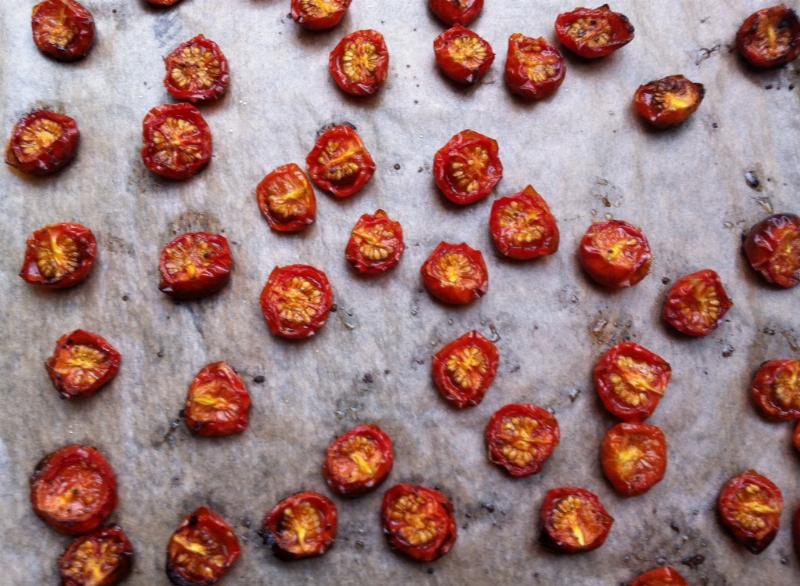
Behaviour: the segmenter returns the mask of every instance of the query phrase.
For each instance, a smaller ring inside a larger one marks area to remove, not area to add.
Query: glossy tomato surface
[[[700,337],[709,335],[716,329],[733,304],[726,291],[719,276],[714,270],[706,269],[683,277],[676,281],[667,296],[663,310],[663,317],[666,322],[677,331],[689,336]]]
[[[37,176],[49,175],[61,169],[73,160],[77,152],[80,136],[76,121],[71,117],[53,112],[41,110],[33,112],[22,118],[14,127],[6,149],[6,163],[24,173]]]
[[[338,515],[335,503],[327,497],[315,492],[308,491],[296,494],[281,501],[266,515],[263,525],[263,533],[266,543],[271,546],[274,553],[279,558],[293,560],[320,556],[324,554],[334,545],[338,527]]]
[[[328,279],[325,273],[309,265],[290,265],[273,269],[261,293],[260,302],[263,315],[272,334],[283,338],[297,340],[311,337],[325,325],[333,304],[333,293]]]
[[[243,380],[233,368],[224,362],[216,362],[206,366],[196,375],[189,388],[184,410],[186,424],[190,431],[196,435],[210,437],[225,436],[243,432],[248,427],[251,398]]]
[[[394,461],[393,443],[389,435],[376,425],[361,425],[336,438],[327,449],[323,472],[327,484],[333,491],[342,496],[358,496],[374,489],[385,481],[392,469]]]
[[[150,110],[143,121],[143,148],[141,153],[145,166],[156,175],[175,180],[185,180],[195,175],[210,162],[213,150],[211,130],[199,110],[193,105],[185,103],[158,106]]]
[[[763,363],[759,368],[754,377],[751,388],[751,397],[757,407],[766,418],[777,421],[787,421],[800,420],[800,359],[787,359],[785,360],[774,360]]]
[[[337,85],[342,91],[350,95],[362,97],[375,94],[383,85],[388,75],[389,63],[389,52],[383,36],[380,32],[373,30],[358,30],[344,37],[329,55],[329,71]]]
[[[614,520],[594,493],[581,488],[564,487],[551,490],[546,494],[540,513],[540,519],[543,530],[543,541],[548,545],[563,552],[572,553],[591,551],[602,546],[608,535]]]
[[[545,463],[551,456],[560,441],[560,429],[555,416],[543,408],[529,404],[511,404],[500,409],[490,418],[485,431],[485,435],[490,461],[504,469],[511,477],[524,477],[539,473]]]
[[[291,0],[291,14],[293,19],[302,27],[307,30],[316,31],[328,30],[337,26],[341,21],[345,15],[350,5],[351,0]]]
[[[699,107],[705,95],[705,89],[703,85],[689,80],[682,75],[674,75],[646,83],[638,88],[634,96],[634,105],[639,116],[653,127],[663,129],[677,126],[685,122]]]
[[[53,353],[46,362],[46,369],[56,389],[62,398],[69,399],[88,397],[101,389],[117,375],[121,362],[121,355],[109,342],[99,335],[83,330],[76,330],[59,338]]]
[[[563,57],[559,50],[548,44],[544,38],[535,38],[527,37],[519,33],[515,33],[509,38],[508,52],[505,70],[505,80],[508,87],[513,93],[521,97],[531,99],[543,99],[553,94],[561,86],[566,74],[566,65]]]
[[[237,536],[230,526],[220,515],[205,507],[201,507],[185,518],[172,535],[167,545],[166,572],[170,582],[178,586],[209,586],[217,583],[226,575],[241,555],[241,549]]]
[[[570,12],[559,14],[555,24],[556,33],[561,44],[571,52],[585,59],[595,59],[607,56],[629,43],[634,38],[634,27],[625,15],[612,11],[606,3],[598,8],[578,8]]]
[[[614,220],[592,224],[580,242],[578,257],[584,270],[597,283],[608,288],[626,288],[636,285],[649,273],[653,256],[648,240],[640,229],[626,222]]]
[[[447,25],[458,25],[467,26],[479,16],[483,8],[484,0],[428,0],[428,5],[431,12]]]
[[[551,255],[558,251],[560,236],[557,222],[547,203],[532,186],[528,186],[522,192],[498,199],[493,204],[490,217],[490,231],[495,247],[503,256],[516,260],[528,260]]]
[[[337,198],[347,198],[359,192],[370,180],[375,172],[376,166],[369,152],[355,129],[345,125],[329,127],[320,135],[314,147],[307,157],[307,164],[311,178],[317,186]]]
[[[796,59],[800,53],[800,21],[795,11],[785,5],[777,5],[759,10],[748,17],[741,26],[737,34],[736,42],[739,53],[748,62],[756,68],[772,68],[781,66]]]
[[[379,209],[373,214],[365,214],[361,216],[353,229],[345,251],[346,259],[355,270],[362,274],[376,274],[385,272],[395,267],[400,261],[405,249],[402,227],[400,223],[391,219],[384,210]]]
[[[63,223],[46,226],[36,231],[27,239],[25,256],[19,276],[28,283],[54,289],[61,289],[74,286],[82,282],[89,276],[97,256],[97,241],[91,230],[79,224]]]
[[[678,571],[671,567],[661,567],[647,572],[641,575],[631,582],[629,586],[688,586],[688,584]]]
[[[432,373],[434,381],[442,397],[455,407],[462,409],[480,404],[495,378],[499,362],[499,354],[495,344],[474,330],[451,342],[434,355],[432,363]]]
[[[441,71],[450,79],[460,84],[472,84],[480,80],[490,68],[494,60],[495,55],[490,44],[476,33],[459,25],[457,25],[441,34],[434,42],[434,50],[436,61]]]
[[[85,57],[90,51],[95,41],[95,24],[92,14],[81,4],[74,0],[45,0],[34,6],[31,19],[33,39],[38,49],[44,54],[61,61],[72,61]]]
[[[257,200],[262,214],[272,229],[279,232],[296,232],[301,231],[315,222],[317,209],[316,196],[306,173],[297,164],[291,163],[280,167],[267,174],[258,185],[256,190]]]
[[[421,273],[424,285],[431,295],[442,302],[454,305],[463,305],[468,304],[482,297],[488,290],[488,270],[481,252],[470,247],[466,244],[454,244],[441,242],[422,266]]]
[[[433,172],[437,186],[443,195],[451,202],[458,205],[468,205],[484,199],[491,193],[502,178],[503,167],[499,157],[499,146],[495,140],[471,130],[465,130],[452,137],[448,143],[437,152],[434,158]]]
[[[765,550],[774,539],[778,532],[784,503],[781,491],[772,481],[751,469],[731,479],[724,486],[718,498],[718,512],[723,525],[735,539],[753,553],[758,554]]]
[[[201,34],[180,45],[165,58],[166,75],[164,81],[164,85],[169,94],[177,100],[195,103],[216,100],[226,93],[229,83],[229,69],[227,59],[218,45]]]
[[[800,281],[800,217],[793,214],[777,214],[769,217],[752,227],[744,242],[744,250],[747,258],[752,268],[761,274],[766,281],[783,288],[791,288],[797,286]]]
[[[668,460],[666,437],[659,427],[635,423],[621,423],[608,430],[601,447],[601,461],[604,474],[617,492],[624,496],[635,496],[645,493],[662,480],[665,474]]]
[[[133,546],[124,531],[117,525],[96,530],[73,541],[59,559],[58,566],[62,586],[111,586],[120,582],[130,573],[134,556]]]
[[[233,265],[233,260],[227,239],[222,235],[203,232],[182,234],[165,246],[161,253],[159,268],[161,277],[159,287],[161,291],[177,299],[196,299],[210,295],[224,288],[229,281]]]

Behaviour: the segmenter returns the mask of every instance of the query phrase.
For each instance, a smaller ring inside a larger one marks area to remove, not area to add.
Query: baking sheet
[[[589,64],[569,60],[567,79],[553,100],[531,104],[512,99],[501,81],[507,38],[512,32],[549,36],[556,13],[573,8],[566,2],[490,0],[474,28],[494,45],[498,61],[478,89],[459,90],[436,73],[430,44],[441,30],[422,2],[355,0],[341,28],[325,34],[302,33],[288,16],[288,0],[187,0],[172,10],[155,11],[136,0],[86,0],[97,21],[98,44],[86,61],[66,66],[38,54],[29,35],[30,1],[0,3],[0,96],[3,133],[31,108],[48,106],[76,117],[83,135],[77,162],[52,179],[31,180],[4,169],[0,174],[2,371],[0,431],[0,585],[55,584],[55,560],[68,542],[35,519],[28,502],[28,477],[39,457],[69,442],[90,442],[105,451],[119,476],[120,505],[112,518],[126,529],[138,552],[130,585],[164,585],[164,545],[183,516],[204,503],[224,514],[244,542],[244,554],[225,584],[619,584],[662,562],[678,566],[692,585],[796,584],[800,576],[787,527],[798,498],[798,459],[790,447],[791,427],[760,421],[746,399],[748,378],[762,360],[800,354],[798,293],[768,289],[747,268],[738,250],[742,231],[771,211],[798,211],[800,133],[798,65],[758,75],[743,67],[728,47],[740,21],[763,3],[757,0],[657,2],[616,1],[638,29],[634,43],[605,61]],[[282,497],[300,489],[326,490],[319,470],[325,447],[333,437],[360,422],[376,422],[394,437],[397,459],[389,483],[411,481],[439,487],[454,499],[461,533],[452,554],[432,565],[411,564],[387,550],[377,516],[382,490],[355,501],[337,500],[341,518],[338,544],[323,558],[289,565],[275,560],[256,536],[262,514]],[[667,479],[643,497],[619,499],[603,479],[598,462],[599,440],[614,421],[604,413],[590,384],[591,367],[607,346],[630,337],[666,357],[674,367],[674,383],[651,421],[665,429],[671,449]],[[562,249],[542,263],[510,264],[494,255],[486,228],[490,201],[460,210],[442,204],[429,172],[434,151],[464,127],[498,138],[506,173],[496,195],[518,191],[530,182],[548,199],[561,225]],[[144,170],[139,157],[141,121],[149,107],[165,102],[162,56],[198,32],[218,41],[231,62],[232,90],[220,103],[202,108],[214,132],[215,156],[208,170],[185,184],[160,181]],[[300,236],[271,234],[255,206],[254,187],[266,172],[289,161],[302,163],[321,126],[345,120],[357,126],[379,167],[367,190],[342,203],[320,194],[318,224]],[[312,263],[330,275],[338,308],[320,335],[306,343],[288,344],[269,336],[258,307],[257,297],[272,267],[297,262]],[[485,460],[482,429],[494,409],[519,400],[553,408],[561,425],[562,443],[541,475],[512,481]],[[211,300],[176,305],[157,290],[158,250],[175,235],[191,228],[223,232],[232,243],[237,268],[229,288]],[[255,403],[251,426],[242,437],[207,441],[191,437],[182,425],[173,426],[192,376],[208,362],[225,359],[245,375]],[[632,290],[610,294],[591,285],[578,268],[573,250],[591,221],[612,216],[643,226],[657,255],[650,277]],[[77,289],[55,293],[35,291],[17,278],[27,234],[44,224],[75,220],[92,228],[99,239],[100,259],[89,281]],[[748,555],[719,529],[714,512],[717,491],[727,478],[750,466],[768,475],[783,489],[788,506],[780,536],[762,556]],[[579,484],[597,492],[617,520],[607,544],[595,553],[564,558],[541,549],[534,518],[546,489]],[[60,335],[81,326],[109,338],[125,356],[120,374],[108,390],[87,403],[66,403],[56,397],[42,365]],[[471,328],[497,339],[501,355],[500,375],[481,406],[462,413],[447,408],[431,384],[429,360],[433,351]],[[687,340],[670,335],[657,319],[668,280],[707,266],[719,271],[736,304],[724,326],[705,340]],[[421,290],[418,268],[439,240],[464,241],[485,251],[490,273],[490,291],[481,301],[461,310],[440,306]],[[327,75],[327,54],[343,34],[363,27],[385,33],[392,57],[390,79],[379,97],[366,101],[343,98]],[[344,263],[343,248],[357,216],[381,207],[403,223],[409,248],[397,271],[377,279],[357,279]],[[675,132],[646,131],[629,109],[631,94],[641,82],[679,72],[707,86],[706,100],[693,120]]]

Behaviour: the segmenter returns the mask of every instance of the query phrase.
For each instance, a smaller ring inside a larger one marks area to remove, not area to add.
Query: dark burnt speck
[[[696,555],[687,557],[681,560],[681,564],[686,566],[693,570],[697,569],[701,565],[705,562],[705,557],[701,553]]]
[[[761,187],[761,183],[759,178],[755,171],[750,170],[745,173],[745,180],[748,186],[752,189],[757,190]]]
[[[262,375],[258,375],[254,377],[253,378],[253,382],[257,384],[261,384],[265,382],[265,377]]]

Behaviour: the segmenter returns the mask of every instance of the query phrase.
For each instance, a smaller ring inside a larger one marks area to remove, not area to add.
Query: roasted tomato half
[[[351,0],[291,0],[291,14],[294,20],[302,27],[307,30],[316,31],[328,30],[336,27],[342,20],[350,6]]]
[[[765,280],[780,287],[789,288],[797,286],[800,281],[800,217],[793,214],[778,214],[769,217],[754,226],[750,231],[744,243],[744,251],[752,268],[761,274]]]
[[[387,478],[393,467],[394,459],[392,439],[381,429],[374,425],[361,425],[336,438],[327,449],[323,472],[327,484],[333,491],[342,496],[357,496],[373,490]]]
[[[571,12],[559,14],[556,20],[555,27],[558,38],[561,44],[574,54],[586,59],[595,59],[607,56],[630,42],[634,36],[634,27],[625,15],[612,11],[607,4],[594,9],[584,8],[577,8]]]
[[[47,371],[55,387],[61,396],[66,399],[83,398],[94,394],[117,376],[121,361],[121,355],[109,342],[99,335],[82,330],[76,330],[63,336],[57,341],[54,353],[46,362]]]
[[[466,244],[454,244],[441,242],[422,266],[421,271],[423,282],[429,293],[434,297],[445,303],[456,305],[463,305],[468,304],[483,296],[488,290],[488,270],[481,252],[470,247]]]
[[[496,200],[492,207],[490,219],[490,232],[496,248],[503,256],[516,260],[528,260],[553,254],[558,251],[560,236],[557,222],[547,203],[532,186],[528,186],[522,192]]]
[[[117,504],[117,485],[116,476],[111,466],[103,455],[93,447],[77,445],[68,445],[48,455],[38,463],[31,477],[31,502],[35,513],[46,523],[59,532],[71,535],[85,534],[99,527],[113,512]]]
[[[220,581],[240,557],[241,549],[237,536],[231,527],[220,515],[205,507],[201,507],[185,518],[173,534],[167,546],[166,571],[169,581],[178,586],[210,586]]]
[[[341,125],[328,128],[319,137],[313,149],[307,157],[307,165],[312,179],[317,186],[338,198],[347,198],[359,192],[370,180],[375,172],[376,166],[369,152],[356,131],[350,126]]]
[[[598,548],[605,542],[614,520],[594,493],[581,488],[565,487],[551,490],[547,493],[540,512],[540,518],[543,530],[543,541],[548,545],[566,553],[587,552]]]
[[[659,427],[636,423],[621,423],[610,429],[606,434],[601,447],[601,461],[604,473],[617,492],[624,496],[634,496],[643,494],[661,481],[665,475],[667,464],[667,445],[665,436]]]
[[[776,5],[756,12],[747,18],[740,27],[736,39],[737,47],[741,56],[756,68],[772,68],[781,66],[796,59],[800,53],[800,21],[795,11],[785,5]]]
[[[444,74],[453,81],[463,84],[472,84],[480,80],[490,68],[494,60],[495,55],[490,44],[476,33],[459,25],[457,25],[443,33],[434,40],[434,50],[437,64]]]
[[[559,50],[548,44],[544,38],[535,38],[527,37],[519,33],[515,33],[509,38],[508,54],[505,69],[505,76],[506,84],[512,92],[524,98],[535,99],[543,99],[553,94],[561,86],[566,74],[566,65],[563,57]]]
[[[49,175],[63,168],[74,159],[78,147],[80,136],[76,121],[68,116],[48,111],[36,111],[22,118],[14,127],[6,149],[6,163],[27,174],[38,176]]]
[[[331,499],[315,492],[309,491],[298,493],[279,502],[266,516],[263,523],[263,533],[266,543],[271,546],[274,553],[279,558],[293,560],[320,556],[326,553],[334,544],[337,535],[338,517],[336,505]]]
[[[344,37],[329,55],[329,71],[335,82],[343,92],[355,96],[369,96],[374,94],[382,87],[388,75],[389,61],[389,52],[382,34],[377,31],[368,29],[354,32]]]
[[[449,498],[438,490],[410,484],[397,484],[384,494],[381,511],[384,532],[391,547],[395,550],[414,560],[427,562],[436,560],[447,554],[451,550],[457,539],[457,529],[453,506]]]
[[[455,407],[462,409],[480,404],[485,394],[495,378],[499,362],[499,354],[495,344],[475,331],[471,331],[448,344],[433,356],[432,371],[434,381],[442,397]]]
[[[196,375],[189,388],[184,411],[186,424],[190,431],[196,435],[210,437],[225,436],[243,432],[248,427],[251,402],[250,396],[243,380],[231,366],[224,362],[216,362],[205,367]]]
[[[669,363],[656,354],[637,344],[630,342],[623,342],[608,350],[597,363],[594,372],[594,384],[600,398],[607,410],[615,416],[627,422],[641,422],[652,415],[665,393],[671,378],[671,367]]]
[[[29,283],[55,289],[61,289],[74,286],[84,281],[92,270],[97,254],[97,246],[95,237],[91,230],[79,224],[63,223],[50,225],[35,231],[27,240],[23,266],[20,272],[20,277]]]
[[[579,259],[583,268],[593,280],[604,287],[613,288],[626,288],[637,284],[648,274],[652,263],[652,254],[648,240],[640,229],[626,222],[614,220],[592,224],[582,239],[579,248]]]
[[[663,310],[663,319],[676,330],[686,335],[696,337],[707,336],[713,332],[733,305],[725,290],[718,274],[714,270],[706,269],[683,277],[675,283],[668,294]]]
[[[395,267],[399,263],[405,249],[402,227],[400,223],[391,219],[384,210],[378,209],[374,215],[366,214],[361,216],[352,231],[346,249],[346,259],[355,270],[362,274],[373,274],[382,273]]]
[[[316,216],[316,197],[312,186],[305,172],[293,162],[280,167],[266,175],[257,187],[256,193],[259,206],[262,214],[272,229],[279,232],[299,232],[315,222]]]
[[[685,122],[699,107],[705,95],[705,89],[703,85],[689,80],[681,75],[675,75],[652,81],[639,87],[634,95],[634,105],[639,116],[655,128],[663,129],[677,126]]]
[[[95,35],[95,24],[92,14],[81,4],[74,0],[45,0],[34,6],[32,13],[32,25],[33,39],[38,49],[44,54],[61,61],[72,61],[85,57],[90,51],[94,43]]]
[[[467,26],[479,16],[483,8],[484,0],[428,0],[428,5],[431,12],[446,24],[451,26],[456,25]]]
[[[775,360],[766,362],[760,366],[752,382],[751,395],[754,402],[764,416],[771,420],[780,421],[800,420],[800,360],[793,359]]]
[[[59,558],[58,567],[62,586],[111,586],[120,582],[130,573],[134,555],[133,546],[124,532],[119,526],[113,526],[100,529],[76,539]]]
[[[167,7],[172,6],[180,2],[182,0],[145,0],[150,4],[154,6]]]
[[[199,35],[180,45],[165,58],[166,74],[164,81],[165,88],[171,96],[178,100],[195,103],[216,100],[226,93],[229,83],[229,73],[228,62],[220,47],[213,41]]]
[[[502,178],[503,167],[499,157],[499,146],[495,140],[471,130],[465,130],[452,137],[448,143],[437,152],[434,158],[433,172],[437,186],[444,196],[451,202],[458,205],[468,205],[484,199],[491,193]]]
[[[311,337],[325,325],[333,304],[333,295],[329,281],[325,273],[309,265],[292,265],[273,269],[261,293],[260,302],[263,315],[272,334],[283,338],[297,340]]]
[[[210,295],[224,288],[229,281],[233,265],[233,260],[227,239],[222,235],[203,232],[182,234],[166,245],[161,253],[159,269],[161,277],[159,290],[177,299],[196,299]]]
[[[150,110],[143,121],[143,143],[142,156],[145,166],[152,172],[163,177],[176,180],[185,180],[195,175],[210,162],[213,150],[211,130],[197,107],[187,103],[161,105]]]
[[[629,586],[688,586],[688,584],[678,571],[671,567],[662,567],[647,572],[641,575],[631,582]]]
[[[742,474],[731,479],[724,485],[718,500],[718,509],[721,521],[733,537],[753,553],[758,554],[765,550],[774,539],[778,532],[784,503],[781,491],[772,481],[752,470],[748,470]]]
[[[486,442],[490,461],[503,468],[513,477],[523,477],[539,473],[545,463],[550,457],[560,441],[560,432],[557,420],[551,413],[540,407],[529,404],[511,404],[500,409],[490,419],[485,431]]]

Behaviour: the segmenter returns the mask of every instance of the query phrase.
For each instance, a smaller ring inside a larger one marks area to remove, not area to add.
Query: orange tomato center
[[[388,518],[400,524],[398,532],[403,541],[412,546],[423,546],[436,539],[442,530],[441,520],[436,515],[438,507],[437,503],[431,499],[415,494],[405,494],[396,500],[392,505],[388,513]]]
[[[541,425],[539,421],[532,417],[521,415],[516,415],[503,418],[497,440],[500,451],[507,460],[513,464],[520,467],[528,466],[537,456],[541,450],[540,446],[549,444],[552,440],[552,434]]]
[[[74,552],[67,567],[62,567],[61,571],[63,576],[67,577],[84,586],[99,586],[106,583],[105,581],[118,567],[124,547],[123,543],[107,539],[98,540],[86,539]]]
[[[294,324],[309,324],[318,313],[322,304],[323,294],[322,290],[309,280],[303,277],[297,276],[289,279],[287,283],[275,285],[271,293],[271,297],[277,306],[279,315],[281,319]]]
[[[77,243],[73,238],[56,230],[48,230],[45,237],[37,239],[35,253],[37,266],[41,274],[48,279],[59,279],[75,271],[80,265],[82,255]]]
[[[309,503],[304,502],[284,510],[278,530],[278,537],[284,549],[296,554],[310,553],[314,551],[323,530],[321,513]]]
[[[479,347],[474,345],[470,345],[455,350],[448,356],[445,365],[448,373],[452,381],[459,387],[465,390],[473,391],[478,389],[483,382],[489,368],[487,357]]]
[[[173,56],[170,60],[171,68],[169,74],[172,81],[176,86],[182,89],[206,89],[211,87],[222,72],[220,61],[212,51],[198,44],[194,44],[183,48],[179,54]]]

